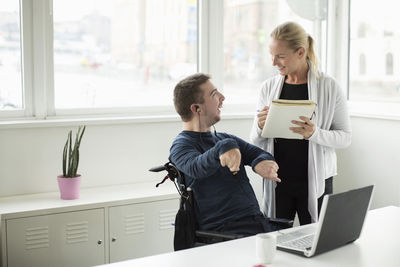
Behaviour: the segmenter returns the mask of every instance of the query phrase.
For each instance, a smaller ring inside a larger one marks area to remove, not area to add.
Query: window
[[[397,105],[400,101],[400,49],[400,29],[398,26],[398,9],[400,5],[397,0],[368,1],[368,5],[364,0],[352,0],[350,3],[350,47],[349,70],[349,92],[350,100],[357,102],[362,101],[387,103],[391,102]],[[393,113],[393,109],[389,112]]]
[[[20,22],[19,1],[11,0],[2,0],[0,7],[0,110],[17,110],[23,108],[23,94],[21,68],[21,53]]]
[[[291,1],[273,0],[224,0],[224,71],[223,75],[224,83],[224,93],[229,96],[225,102],[237,104],[249,103],[254,104],[258,97],[262,82],[269,77],[278,73],[272,65],[269,50],[269,35],[276,26],[287,21],[293,21],[298,23],[313,37],[316,42],[316,52],[319,57],[319,65],[324,69],[323,63],[325,59],[320,55],[325,55],[326,37],[327,1],[311,1],[315,4],[304,4],[304,1],[298,0]]]
[[[327,0],[317,0],[311,5],[306,5],[300,0],[226,0],[222,1],[206,0],[87,0],[83,1],[73,0],[3,0],[0,4],[0,118],[20,117],[42,119],[66,115],[110,114],[145,115],[174,114],[172,100],[173,88],[180,79],[195,72],[200,71],[211,74],[214,82],[227,96],[226,105],[237,111],[236,105],[240,105],[240,111],[250,112],[254,107],[262,81],[276,73],[271,65],[268,46],[270,31],[280,23],[291,20],[299,23],[314,37],[321,68],[325,68],[327,25]],[[396,74],[396,53],[393,57],[393,69]]]
[[[138,1],[124,0],[102,0],[90,1],[70,0],[66,1],[54,0],[54,71],[55,105],[56,109],[117,107],[172,105],[172,93],[174,86],[181,78],[197,71],[197,1],[179,0],[142,0]]]

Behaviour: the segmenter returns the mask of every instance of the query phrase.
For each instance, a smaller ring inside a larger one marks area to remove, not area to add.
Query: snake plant
[[[62,161],[63,169],[63,177],[68,178],[72,178],[77,176],[77,172],[79,161],[79,149],[83,134],[84,134],[86,126],[79,126],[78,128],[78,132],[76,133],[75,142],[73,146],[72,131],[72,130],[69,131],[67,140],[64,147],[63,154],[63,163]]]

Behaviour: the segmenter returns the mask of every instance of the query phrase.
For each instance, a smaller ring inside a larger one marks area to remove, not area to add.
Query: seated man
[[[278,167],[272,155],[257,147],[252,145],[237,137],[226,133],[211,132],[211,127],[220,120],[220,109],[225,98],[210,81],[210,76],[200,73],[189,76],[177,84],[174,91],[174,105],[183,122],[183,130],[176,138],[171,146],[169,159],[185,176],[187,186],[191,187],[195,201],[194,206],[196,217],[200,230],[210,230],[245,235],[250,235],[277,230],[276,226],[269,223],[269,219],[264,217],[260,210],[256,197],[245,170],[244,165],[250,165],[254,171],[264,178],[280,182],[277,175]]]

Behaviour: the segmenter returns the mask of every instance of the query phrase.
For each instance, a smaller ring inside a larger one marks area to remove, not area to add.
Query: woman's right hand
[[[265,106],[257,115],[258,119],[258,126],[260,129],[264,129],[263,128],[265,124],[266,118],[268,114],[269,108],[269,106]]]

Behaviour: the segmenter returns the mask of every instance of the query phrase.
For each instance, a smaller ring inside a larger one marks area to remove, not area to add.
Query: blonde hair
[[[318,62],[314,50],[314,39],[308,34],[305,31],[300,25],[294,22],[287,22],[278,26],[271,32],[270,37],[276,40],[280,40],[287,41],[289,48],[295,51],[302,47],[306,49],[306,58],[310,63],[311,70],[315,76],[319,77],[318,70]]]

